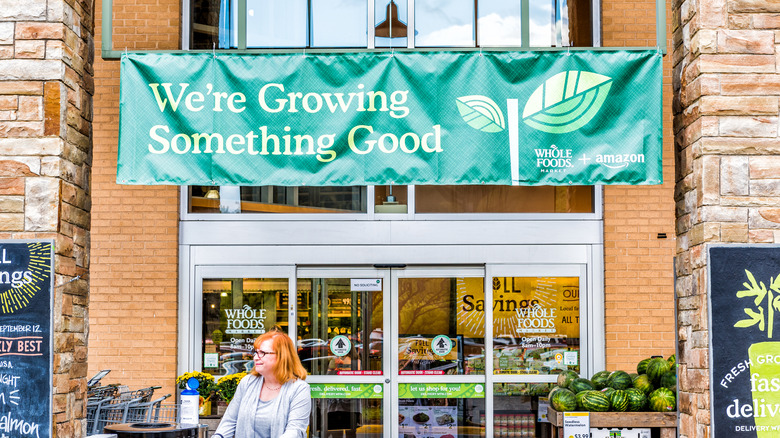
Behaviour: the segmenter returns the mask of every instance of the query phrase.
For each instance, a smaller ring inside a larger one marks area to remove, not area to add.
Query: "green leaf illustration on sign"
[[[481,131],[493,133],[505,130],[505,123],[503,113],[496,103],[491,99],[485,96],[476,95],[458,97],[456,100],[457,107],[461,116],[466,123],[473,128]]]
[[[770,279],[770,285],[768,289],[763,282],[757,281],[752,273],[746,269],[745,272],[749,282],[743,282],[743,286],[746,290],[741,290],[736,293],[737,298],[753,298],[753,302],[759,312],[757,312],[749,308],[743,308],[744,313],[750,318],[738,321],[734,325],[734,327],[741,328],[746,328],[757,325],[760,331],[767,331],[767,338],[773,338],[774,317],[776,311],[780,311],[780,275]],[[763,301],[765,301],[766,313],[761,306]]]
[[[595,73],[582,71],[567,71],[555,75],[548,79],[532,93],[523,110],[523,119],[525,123],[535,129],[545,132],[556,134],[568,133],[577,130],[589,122],[598,112],[606,99],[612,84],[612,79],[606,76]]]

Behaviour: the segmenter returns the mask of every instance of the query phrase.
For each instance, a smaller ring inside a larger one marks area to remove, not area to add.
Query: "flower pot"
[[[202,416],[209,416],[211,415],[212,407],[212,403],[210,399],[205,399],[201,398],[201,402],[199,408],[199,415]]]

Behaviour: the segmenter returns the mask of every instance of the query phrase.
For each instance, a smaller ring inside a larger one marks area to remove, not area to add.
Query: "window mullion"
[[[247,47],[247,0],[237,0],[238,15],[237,30],[237,35],[238,39],[237,44],[237,48],[240,50],[245,50]]]
[[[530,11],[529,0],[521,0],[521,47],[526,48],[530,47]]]

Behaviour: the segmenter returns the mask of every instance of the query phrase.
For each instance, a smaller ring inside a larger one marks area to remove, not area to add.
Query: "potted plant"
[[[216,392],[219,398],[227,404],[229,404],[232,399],[235,395],[236,390],[239,383],[242,378],[247,375],[246,371],[228,375],[219,378],[216,387]]]
[[[183,374],[177,377],[176,382],[179,389],[187,389],[186,385],[188,380],[193,377],[197,379],[199,384],[197,390],[200,396],[200,415],[203,416],[211,415],[211,403],[216,392],[217,386],[213,375],[198,371],[191,371]]]

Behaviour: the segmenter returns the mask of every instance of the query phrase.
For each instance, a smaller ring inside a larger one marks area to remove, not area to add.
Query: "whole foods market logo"
[[[227,324],[226,334],[262,334],[266,331],[264,325],[266,317],[266,309],[252,309],[249,305],[245,305],[241,308],[237,309],[225,309]]]

